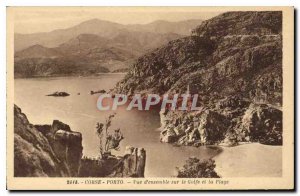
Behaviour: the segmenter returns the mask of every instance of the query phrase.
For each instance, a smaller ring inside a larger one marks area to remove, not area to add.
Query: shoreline
[[[42,79],[59,78],[97,78],[98,76],[107,75],[123,75],[127,74],[127,72],[123,72],[113,73],[110,72],[106,73],[100,73],[96,75],[78,76],[80,75],[61,75],[45,76],[41,76],[25,77],[14,77],[14,81],[16,79]]]

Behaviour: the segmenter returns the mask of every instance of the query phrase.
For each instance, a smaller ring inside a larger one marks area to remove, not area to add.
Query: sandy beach
[[[281,177],[282,173],[282,146],[276,146],[264,145],[257,143],[251,143],[247,144],[243,144],[238,146],[232,147],[223,147],[223,152],[219,154],[214,158],[216,162],[216,169],[217,173],[223,177]]]

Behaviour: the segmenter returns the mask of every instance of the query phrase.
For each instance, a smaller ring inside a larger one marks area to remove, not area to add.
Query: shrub
[[[220,178],[220,177],[215,171],[215,161],[211,159],[207,160],[200,160],[196,158],[189,158],[183,166],[184,167],[178,168],[177,169],[177,177],[182,178]]]

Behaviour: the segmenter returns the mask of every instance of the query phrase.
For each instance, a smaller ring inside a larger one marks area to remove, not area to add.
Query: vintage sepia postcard
[[[294,7],[7,7],[7,189],[12,190],[294,190]]]

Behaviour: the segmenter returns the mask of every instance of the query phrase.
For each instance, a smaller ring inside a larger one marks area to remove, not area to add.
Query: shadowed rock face
[[[260,143],[274,145],[282,145],[282,112],[277,109],[269,107],[263,104],[251,104],[245,113],[239,126],[241,132],[250,137],[252,141],[259,141]]]
[[[60,177],[77,176],[81,158],[82,156],[82,138],[81,133],[71,131],[69,126],[59,121],[55,120],[52,125],[34,125],[30,124],[25,114],[22,113],[20,108],[15,105],[14,108],[14,175],[20,177],[36,177],[40,176],[49,177]]]
[[[282,113],[280,109],[282,101],[282,12],[228,12],[203,22],[193,31],[191,36],[176,40],[139,58],[132,66],[125,78],[116,85],[115,92],[129,94],[136,93],[181,94],[186,92],[189,84],[190,94],[199,94],[198,105],[202,107],[202,111],[196,112],[169,111],[161,112],[162,131],[161,136],[161,142],[178,143],[184,145],[216,144],[224,141],[233,146],[239,141],[257,141],[267,144],[281,144],[281,131]],[[245,115],[252,119],[250,124],[255,127],[247,131],[252,134],[244,136],[245,131],[240,131],[247,121],[243,120]],[[259,115],[261,110],[250,107],[252,103],[266,111],[268,117],[256,118],[248,116]],[[270,127],[276,124],[275,131]],[[271,119],[271,123],[265,122],[267,119]],[[268,134],[272,132],[277,134]]]
[[[113,169],[114,171],[108,176],[115,177],[144,177],[145,166],[146,160],[146,151],[142,148],[126,147],[126,151],[124,156],[119,162]]]
[[[121,157],[112,155],[108,152],[103,159],[99,160],[97,159],[83,158],[81,164],[79,175],[81,177],[144,177],[146,158],[146,151],[142,148],[136,148],[127,146],[124,156]]]
[[[63,123],[57,120],[54,120],[50,128],[50,130],[49,128],[45,134],[44,130],[44,134],[48,140],[51,145],[53,150],[58,157],[61,161],[65,162],[68,167],[70,175],[73,176],[77,176],[83,149],[82,144],[82,137],[81,133],[77,132],[73,132],[70,128],[69,125]],[[40,130],[38,125],[34,126],[39,130]]]

